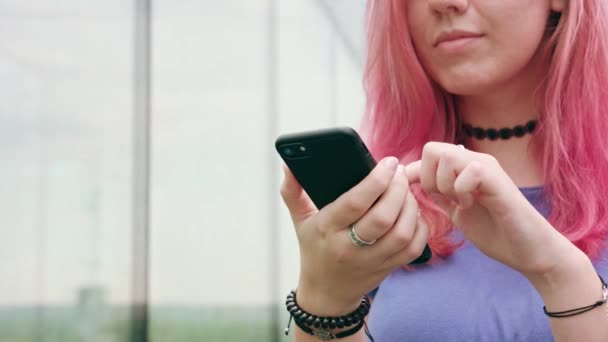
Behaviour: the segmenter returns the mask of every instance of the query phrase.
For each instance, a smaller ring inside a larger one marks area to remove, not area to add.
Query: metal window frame
[[[149,274],[149,264],[150,188],[151,122],[151,85],[152,9],[151,0],[134,0],[133,55],[133,127],[132,191],[132,276],[131,281],[132,301],[130,307],[130,331],[129,342],[147,342],[149,338],[149,317],[148,306]]]

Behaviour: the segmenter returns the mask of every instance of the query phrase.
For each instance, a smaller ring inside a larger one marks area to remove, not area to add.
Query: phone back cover
[[[350,129],[331,129],[280,137],[277,141],[277,147],[287,165],[315,204],[319,209],[332,202],[345,192],[356,185],[368,175],[376,164],[354,130]],[[280,146],[288,143],[302,143],[306,146],[307,152],[306,157],[291,159],[285,157],[280,150]]]

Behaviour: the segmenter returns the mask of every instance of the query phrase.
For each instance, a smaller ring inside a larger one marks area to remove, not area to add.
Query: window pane
[[[0,239],[0,332],[1,341],[76,341],[125,341],[127,337],[127,306],[130,296],[131,203],[130,198],[131,147],[132,43],[128,32],[132,32],[132,4],[127,1],[22,1],[2,1],[0,17],[0,88],[3,98],[0,108],[0,177],[2,181]]]
[[[278,133],[341,124],[357,127],[362,107],[360,76],[360,7],[356,11],[344,1],[277,1],[273,12],[270,0],[182,1],[154,1],[153,36],[152,191],[150,265],[151,339],[159,341],[219,340],[224,341],[269,341],[280,337],[286,318],[282,304],[284,294],[296,284],[298,271],[297,243],[286,211],[278,196],[281,164],[271,144]],[[133,2],[113,0],[90,2],[66,0],[52,2],[8,0],[0,4],[0,89],[4,96],[0,108],[0,173],[3,190],[0,194],[0,311],[0,341],[127,341],[132,272],[131,268],[133,132],[133,79]]]
[[[152,188],[151,303],[151,340],[156,341],[270,341],[270,330],[269,209],[269,154],[271,150],[268,127],[268,9],[266,0],[180,1],[159,0],[155,2],[153,38],[154,56]]]

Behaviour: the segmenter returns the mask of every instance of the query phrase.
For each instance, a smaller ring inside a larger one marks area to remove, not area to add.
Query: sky
[[[152,74],[150,300],[153,305],[236,305],[259,304],[278,299],[269,291],[271,275],[279,273],[279,289],[285,293],[296,284],[298,268],[297,242],[286,211],[278,199],[279,161],[273,149],[274,134],[337,125],[357,127],[363,108],[360,53],[363,39],[363,1],[335,0],[322,3],[310,0],[280,0],[276,13],[277,31],[269,31],[268,0],[195,1],[161,1],[154,1],[152,41]],[[133,5],[123,0],[96,1],[93,5],[79,1],[0,1],[0,88],[4,94],[0,107],[0,289],[0,306],[75,303],[79,288],[103,287],[111,303],[127,303],[131,297],[132,210],[133,122]],[[278,246],[270,246],[273,214],[279,219]],[[271,65],[270,35],[277,40],[276,66]],[[271,122],[271,100],[278,104],[278,122]],[[277,70],[277,93],[271,93],[271,70]],[[278,250],[280,268],[272,269],[272,249]],[[321,8],[327,5],[333,11],[330,17]],[[336,22],[342,31],[334,31]]]

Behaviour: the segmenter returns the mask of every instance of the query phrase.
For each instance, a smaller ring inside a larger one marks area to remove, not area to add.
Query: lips
[[[484,34],[480,33],[466,31],[460,30],[453,30],[451,31],[445,31],[440,34],[436,39],[433,45],[435,48],[442,43],[461,39],[474,38],[478,38],[484,36]]]

